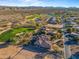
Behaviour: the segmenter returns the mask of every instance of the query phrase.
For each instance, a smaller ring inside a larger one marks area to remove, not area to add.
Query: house
[[[36,17],[35,22],[40,23],[41,23],[41,19],[37,18]]]
[[[43,34],[41,35],[33,36],[31,42],[31,44],[36,46],[41,47],[48,49],[50,49],[51,43],[49,40],[49,36]]]
[[[56,24],[57,22],[56,21],[56,17],[52,17],[50,18],[46,21],[50,24]]]

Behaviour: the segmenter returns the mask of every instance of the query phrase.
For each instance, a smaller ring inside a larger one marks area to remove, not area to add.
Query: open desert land
[[[37,53],[26,50],[23,49],[19,47],[15,46],[8,46],[8,47],[0,49],[0,59],[33,59],[36,54],[39,54]]]

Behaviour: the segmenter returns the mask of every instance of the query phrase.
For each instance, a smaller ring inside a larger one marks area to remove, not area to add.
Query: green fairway
[[[17,33],[25,32],[26,33],[33,32],[33,30],[32,29],[24,28],[14,28],[16,29],[12,29],[8,31],[1,34],[0,37],[0,42],[4,42],[8,40],[12,40],[13,42],[13,36],[14,38]]]
[[[41,18],[39,19],[43,18],[47,18],[51,17],[51,15],[43,14],[34,14],[32,15],[26,16],[26,19],[33,21],[34,20],[37,18]]]

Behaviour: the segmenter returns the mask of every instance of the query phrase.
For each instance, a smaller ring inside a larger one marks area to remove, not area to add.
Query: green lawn
[[[26,19],[31,20],[33,20],[37,18],[41,18],[41,15],[35,14],[27,16],[26,15]]]
[[[1,34],[0,37],[0,42],[4,42],[8,40],[13,40],[13,36],[14,38],[17,33],[26,32],[26,33],[33,32],[33,30],[32,29],[24,28],[14,28],[16,29],[12,29],[8,31]]]
[[[31,21],[36,19],[37,18],[47,17],[48,18],[51,16],[47,14],[34,14],[32,15],[26,16],[27,21],[28,20],[32,20]]]

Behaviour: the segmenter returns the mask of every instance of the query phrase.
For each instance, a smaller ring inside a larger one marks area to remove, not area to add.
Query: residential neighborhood
[[[79,8],[72,7],[66,8],[68,7],[51,7],[45,6],[47,7],[35,6],[22,7],[20,6],[21,7],[13,6],[0,6],[0,59],[79,59]],[[35,0],[33,1],[38,1],[36,0]],[[27,0],[29,1],[31,0]]]

